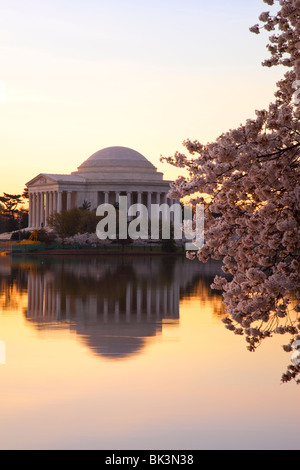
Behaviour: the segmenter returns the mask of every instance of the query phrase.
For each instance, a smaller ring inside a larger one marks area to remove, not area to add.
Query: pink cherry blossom
[[[293,99],[296,85],[300,79],[300,0],[279,0],[277,14],[272,16],[270,12],[263,12],[259,18],[261,23],[249,29],[258,34],[262,28],[272,33],[269,39],[268,50],[271,56],[262,64],[267,67],[282,66],[287,68],[285,75],[277,84],[273,101],[267,109],[257,110],[255,117],[236,129],[225,132],[214,142],[205,144],[187,139],[183,144],[190,156],[178,151],[171,157],[165,157],[161,160],[187,170],[188,176],[181,176],[172,185],[169,196],[175,198],[190,197],[195,205],[198,200],[205,204],[205,244],[197,253],[189,254],[190,259],[196,257],[203,263],[210,259],[223,260],[224,277],[217,276],[212,287],[221,290],[228,315],[224,320],[226,327],[236,333],[244,335],[250,351],[254,351],[263,339],[275,334],[289,333],[297,339],[300,329],[297,313],[300,309],[300,125],[300,104]],[[284,382],[296,377],[300,370],[300,364],[297,369],[290,370],[282,377]],[[274,6],[275,0],[263,0],[267,5]]]

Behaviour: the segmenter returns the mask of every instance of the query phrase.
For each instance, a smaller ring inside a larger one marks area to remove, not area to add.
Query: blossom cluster
[[[78,245],[82,247],[94,247],[105,244],[106,243],[105,239],[104,241],[100,240],[99,239],[96,233],[79,233],[71,237],[68,237],[64,239],[64,244],[69,245]],[[59,239],[58,239],[57,241],[63,241]]]
[[[288,69],[284,77],[277,85],[274,100],[267,109],[256,111],[255,119],[250,119],[238,128],[222,134],[216,141],[204,145],[197,141],[186,140],[183,144],[191,155],[178,152],[173,156],[161,159],[173,165],[187,170],[188,177],[181,176],[172,185],[169,196],[175,198],[190,197],[192,202],[205,204],[205,244],[198,252],[188,254],[191,258],[196,257],[204,263],[211,259],[223,260],[224,277],[216,277],[212,287],[223,291],[223,297],[228,315],[224,321],[227,328],[238,334],[245,335],[249,350],[253,352],[263,339],[275,333],[296,335],[299,329],[291,319],[293,313],[300,311],[300,228],[300,105],[293,100],[295,82],[300,79],[300,0],[280,0],[279,10],[275,16],[265,11],[259,18],[265,30],[273,32],[268,47],[271,57],[264,62],[264,66],[284,65]],[[258,34],[262,28],[256,24],[251,30]],[[274,5],[274,0],[263,0],[269,5]]]

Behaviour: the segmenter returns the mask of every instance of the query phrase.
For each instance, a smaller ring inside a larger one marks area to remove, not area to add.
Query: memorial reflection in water
[[[215,274],[220,274],[220,263],[210,262],[204,265],[178,256],[62,256],[29,255],[0,258],[0,360],[1,390],[0,413],[1,418],[0,449],[179,449],[225,449],[299,448],[300,417],[299,389],[295,383],[283,387],[279,379],[292,357],[282,349],[282,336],[271,338],[254,354],[247,352],[244,338],[227,330],[221,320],[226,314],[222,306],[222,296],[210,287]]]
[[[165,323],[176,326],[179,321],[179,306],[181,296],[192,288],[194,282],[199,283],[199,276],[203,277],[203,264],[187,262],[185,258],[140,256],[131,257],[129,256],[121,257],[108,256],[99,258],[51,259],[36,260],[28,264],[28,308],[26,314],[27,320],[33,323],[39,330],[49,328],[65,327],[75,332],[85,344],[97,354],[107,357],[125,357],[138,352],[144,347],[146,339],[161,333]],[[211,276],[208,271],[206,283],[211,283]]]

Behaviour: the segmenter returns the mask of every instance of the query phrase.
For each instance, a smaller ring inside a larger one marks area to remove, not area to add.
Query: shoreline
[[[173,249],[168,250],[161,246],[132,246],[128,245],[124,246],[119,245],[113,246],[113,245],[93,247],[78,247],[48,246],[44,242],[28,244],[21,244],[17,241],[3,241],[0,244],[0,257],[7,257],[32,256],[38,257],[71,256],[77,257],[75,256],[161,256],[186,257],[186,251],[184,246],[173,247]]]
[[[65,250],[51,250],[35,251],[13,252],[6,256],[9,256],[40,256],[59,256],[63,255],[74,256],[84,256],[95,255],[99,256],[116,255],[130,256],[134,255],[143,256],[185,256],[187,252],[162,252],[146,250],[145,251],[139,250],[90,250],[74,250],[70,249]]]

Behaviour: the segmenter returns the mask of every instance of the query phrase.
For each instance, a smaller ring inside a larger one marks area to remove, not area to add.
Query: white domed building
[[[40,174],[26,184],[29,194],[29,229],[46,227],[49,216],[54,213],[82,206],[87,201],[93,210],[103,203],[117,204],[120,196],[127,196],[128,206],[137,203],[141,203],[147,206],[149,215],[151,204],[167,203],[171,205],[175,202],[167,198],[171,181],[163,180],[163,174],[157,171],[156,167],[140,153],[132,149],[124,147],[108,147],[96,152],[80,165],[76,171],[69,174]]]

